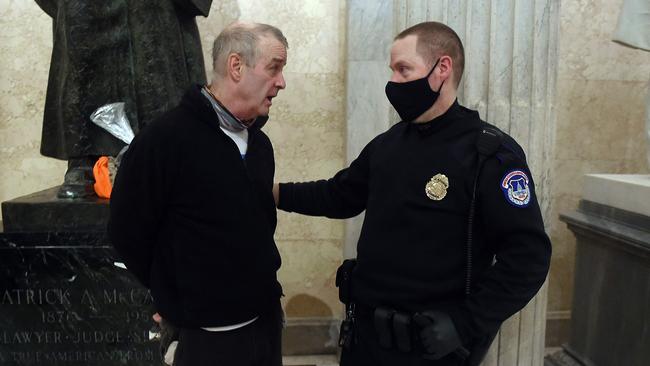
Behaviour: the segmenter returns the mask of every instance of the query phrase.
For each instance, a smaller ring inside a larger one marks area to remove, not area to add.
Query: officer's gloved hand
[[[420,339],[426,353],[425,358],[437,360],[458,349],[462,348],[462,344],[459,335],[453,322],[448,314],[438,311],[428,311],[420,313],[416,313],[413,318],[416,323],[420,328]]]

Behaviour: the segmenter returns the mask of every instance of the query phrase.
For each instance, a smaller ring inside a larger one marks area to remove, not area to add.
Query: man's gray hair
[[[271,36],[288,48],[288,43],[282,32],[277,28],[268,24],[256,23],[245,23],[237,22],[226,27],[217,37],[214,42],[212,55],[213,61],[214,76],[225,76],[227,59],[230,54],[235,53],[239,55],[247,66],[252,67],[256,65],[259,56],[259,51],[258,47],[260,38],[266,36]]]

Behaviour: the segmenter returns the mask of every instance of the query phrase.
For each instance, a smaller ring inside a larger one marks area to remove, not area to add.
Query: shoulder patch
[[[531,195],[529,183],[529,179],[526,174],[521,170],[512,170],[504,176],[501,182],[501,188],[508,203],[516,207],[522,208],[527,207],[530,201]]]

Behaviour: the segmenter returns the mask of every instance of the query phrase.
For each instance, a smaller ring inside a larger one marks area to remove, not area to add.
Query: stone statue
[[[629,47],[650,52],[650,1],[646,0],[625,0],[619,16],[618,24],[614,36],[613,40],[618,43]],[[646,106],[646,151],[648,167],[650,168],[650,79],[648,84],[649,88]]]
[[[91,122],[90,115],[98,108],[109,103],[124,102],[128,119],[135,134],[142,127],[178,103],[185,90],[193,83],[205,84],[205,71],[199,33],[194,17],[208,15],[212,0],[34,0],[53,20],[54,41],[45,106],[41,146],[41,154],[58,159],[68,160],[68,169],[58,194],[59,198],[75,198],[93,195],[92,166],[99,155],[117,155],[125,144]]]

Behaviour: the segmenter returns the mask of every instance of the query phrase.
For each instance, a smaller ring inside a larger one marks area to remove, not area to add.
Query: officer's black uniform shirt
[[[496,332],[501,322],[525,306],[543,284],[548,270],[551,249],[550,242],[545,232],[533,182],[522,149],[506,134],[498,151],[484,163],[480,176],[474,228],[471,294],[465,298],[466,247],[469,208],[478,164],[476,140],[481,129],[491,126],[480,120],[478,113],[454,103],[446,113],[430,122],[422,124],[400,122],[371,141],[349,167],[338,172],[332,179],[313,182],[281,184],[279,208],[286,211],[333,218],[353,217],[365,210],[365,217],[357,248],[357,264],[352,281],[353,301],[369,306],[388,306],[398,310],[412,312],[430,309],[444,310],[450,314],[464,341]],[[425,190],[427,183],[438,174],[446,175],[449,185],[443,199],[435,200],[428,197]],[[516,187],[519,194],[515,196],[501,185]]]

